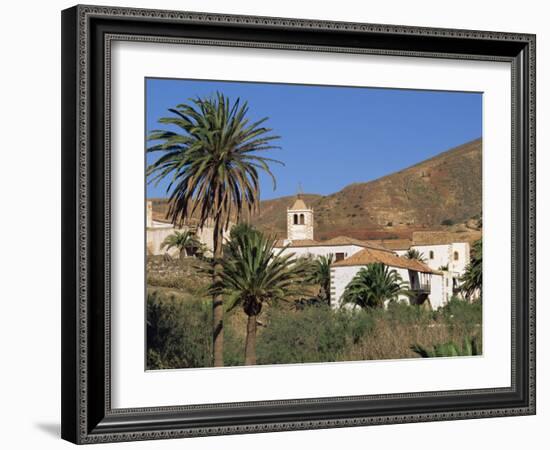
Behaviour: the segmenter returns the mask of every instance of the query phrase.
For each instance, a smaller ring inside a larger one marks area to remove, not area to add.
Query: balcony
[[[431,284],[429,283],[413,283],[411,286],[411,291],[415,292],[416,293],[430,293],[431,289]]]

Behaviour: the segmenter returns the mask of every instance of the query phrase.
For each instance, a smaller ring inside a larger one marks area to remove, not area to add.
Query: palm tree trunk
[[[224,313],[223,308],[223,299],[221,295],[213,295],[213,344],[214,366],[217,367],[224,367],[223,354],[223,317]],[[220,262],[223,255],[223,231],[221,222],[218,218],[215,223],[214,228],[213,244],[214,260],[214,268],[213,281],[215,285],[221,277],[219,275],[222,269]]]
[[[249,315],[247,323],[247,331],[245,347],[245,365],[256,365],[256,339],[257,319],[257,315]]]

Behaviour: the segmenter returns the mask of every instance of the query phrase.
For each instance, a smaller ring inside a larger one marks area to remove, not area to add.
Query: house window
[[[341,260],[345,259],[345,253],[336,253],[335,256],[335,262],[341,261]]]
[[[433,260],[434,258],[434,253],[433,251],[429,251],[429,259]]]
[[[297,225],[298,223],[298,216],[299,215],[295,214],[293,216],[293,221],[294,225]]]
[[[458,251],[454,251],[453,256],[454,260],[457,261],[459,260],[459,255]]]
[[[304,225],[305,223],[305,219],[304,214],[300,214],[300,225]]]

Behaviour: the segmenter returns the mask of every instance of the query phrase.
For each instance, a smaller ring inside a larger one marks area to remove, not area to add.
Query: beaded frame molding
[[[265,17],[244,16],[79,5],[62,11],[62,437],[77,444],[169,438],[463,419],[535,414],[535,35],[523,34]],[[510,62],[512,70],[512,142],[512,261],[512,294],[511,387],[502,388],[216,404],[126,409],[112,409],[111,404],[110,314],[110,85],[111,43],[118,40],[160,43],[250,47],[255,48],[404,56]]]

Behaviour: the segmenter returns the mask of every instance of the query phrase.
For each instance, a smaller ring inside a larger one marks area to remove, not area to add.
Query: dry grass
[[[442,323],[432,323],[424,326],[415,324],[394,326],[387,320],[377,320],[371,332],[342,355],[342,360],[372,360],[414,358],[420,357],[411,350],[411,346],[418,344],[423,347],[430,348],[434,345],[449,342],[461,343],[468,335],[464,328],[452,327]]]

